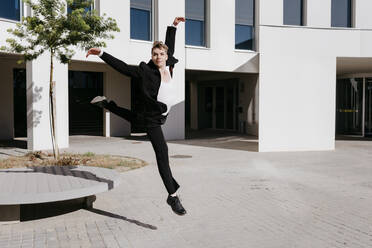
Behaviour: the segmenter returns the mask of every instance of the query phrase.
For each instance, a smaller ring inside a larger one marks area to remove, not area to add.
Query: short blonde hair
[[[151,52],[152,53],[155,48],[161,49],[165,50],[166,54],[168,51],[168,46],[166,45],[161,41],[154,41]]]

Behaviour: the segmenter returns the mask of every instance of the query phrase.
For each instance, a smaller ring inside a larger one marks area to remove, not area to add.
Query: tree
[[[51,129],[54,158],[59,159],[59,151],[56,138],[55,115],[55,82],[53,79],[53,65],[54,59],[58,59],[62,63],[68,63],[76,52],[71,49],[75,47],[86,50],[92,47],[107,47],[104,40],[115,38],[110,32],[118,32],[120,31],[114,19],[104,16],[100,17],[95,10],[91,10],[92,0],[36,0],[23,0],[31,9],[33,15],[23,18],[17,25],[15,29],[6,30],[15,37],[7,39],[8,47],[1,47],[1,50],[17,53],[23,55],[23,61],[31,61],[37,58],[48,50],[50,54],[50,88],[49,93]]]

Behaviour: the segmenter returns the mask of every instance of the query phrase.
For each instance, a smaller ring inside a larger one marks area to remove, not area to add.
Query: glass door
[[[198,89],[198,125],[199,129],[203,129],[208,128],[224,130],[233,130],[237,129],[237,113],[236,108],[238,100],[237,99],[237,85],[234,81],[230,80],[219,83],[209,83],[204,85],[200,85]]]
[[[365,81],[365,115],[364,119],[365,127],[365,131],[364,135],[367,136],[372,136],[372,78],[366,78]]]
[[[355,135],[363,135],[363,78],[352,78],[350,79],[341,79],[337,80],[336,99],[336,131],[338,134]]]
[[[216,87],[215,90],[215,128],[218,129],[225,129],[225,87]]]

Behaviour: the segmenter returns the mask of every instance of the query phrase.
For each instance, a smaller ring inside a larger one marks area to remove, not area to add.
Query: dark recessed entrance
[[[13,92],[14,120],[14,137],[27,137],[27,107],[26,84],[26,69],[13,69]]]
[[[372,136],[372,78],[346,78],[337,80],[336,103],[336,133],[346,135],[356,135],[365,137],[368,136]]]
[[[103,110],[90,104],[90,102],[96,95],[103,95],[103,72],[69,71],[69,135],[92,135],[103,136]]]
[[[238,115],[237,111],[238,99],[238,85],[237,80],[233,79],[228,80],[204,82],[200,82],[198,86],[198,128],[203,129],[210,128],[208,129],[231,130],[238,130]]]

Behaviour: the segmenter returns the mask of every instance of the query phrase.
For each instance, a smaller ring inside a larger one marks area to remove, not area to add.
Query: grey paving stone
[[[59,247],[66,239],[71,247],[117,247],[167,247],[208,248],[212,247],[296,248],[372,248],[372,236],[370,207],[372,203],[372,175],[370,171],[372,160],[372,142],[357,141],[336,141],[336,151],[323,152],[259,153],[240,150],[212,148],[168,142],[169,155],[180,154],[192,155],[187,159],[170,158],[173,175],[181,185],[180,191],[183,203],[188,211],[187,215],[181,217],[174,214],[165,202],[167,194],[160,179],[156,166],[156,160],[150,142],[133,145],[129,139],[89,137],[89,144],[84,141],[82,136],[71,139],[71,150],[82,152],[109,153],[142,158],[150,164],[146,167],[121,174],[122,184],[115,190],[98,195],[92,211],[82,210],[51,218],[16,224],[9,227],[0,227],[0,241],[5,243],[9,240],[13,246],[18,246],[30,237],[30,231],[34,231],[33,244],[51,241],[47,247],[54,246]]]

